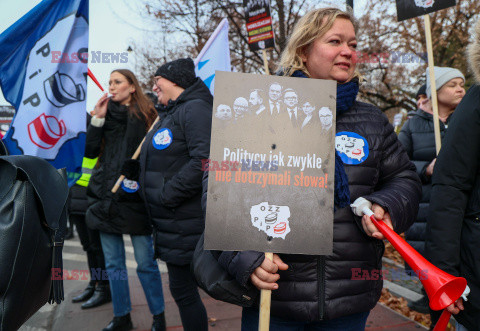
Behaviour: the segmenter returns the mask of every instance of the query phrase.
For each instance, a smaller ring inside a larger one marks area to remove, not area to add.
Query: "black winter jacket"
[[[202,160],[207,159],[210,151],[210,144],[213,98],[208,88],[198,77],[196,82],[188,88],[174,101],[170,101],[166,107],[161,108],[160,120],[146,137],[140,156],[141,170],[140,183],[154,231],[155,255],[166,262],[178,265],[185,265],[190,263],[198,240],[204,229],[205,221],[201,206],[202,170]]]
[[[448,273],[466,278],[471,291],[468,301],[464,303],[465,310],[454,317],[469,330],[480,330],[480,85],[473,85],[458,106],[452,117],[449,127],[436,162],[432,181],[433,183],[427,227],[426,254],[427,259],[435,265]]]
[[[334,318],[371,310],[379,299],[384,282],[378,276],[378,270],[382,269],[383,242],[367,236],[361,227],[361,218],[354,216],[349,206],[335,211],[334,217],[333,244],[333,254],[328,256],[291,255],[280,254],[281,259],[290,266],[287,271],[280,271],[279,289],[272,292],[271,315],[293,320],[306,321],[315,321]],[[395,231],[399,233],[404,232],[412,223],[417,213],[421,190],[421,186],[413,164],[409,160],[387,119],[377,107],[356,101],[351,109],[337,118],[337,131],[353,132],[365,138],[368,143],[369,156],[363,163],[356,165],[345,165],[350,187],[351,201],[359,197],[363,197],[381,206],[390,213]],[[222,252],[219,257],[219,263],[244,286],[252,286],[249,280],[251,274],[263,261],[265,254],[251,251],[241,252]],[[351,279],[356,277],[353,268],[358,268],[366,271],[373,279]]]
[[[69,195],[68,214],[71,215],[85,215],[88,208],[88,202],[86,194],[87,187],[81,186],[76,184],[71,187],[69,191]]]
[[[417,172],[422,182],[422,196],[419,207],[419,211],[415,222],[405,233],[406,241],[423,256],[425,251],[425,236],[431,189],[431,177],[425,175],[427,166],[436,158],[436,153],[434,129],[433,115],[425,112],[419,109],[415,113],[412,118],[406,121],[400,132],[398,137],[404,148],[405,148],[410,159],[414,163]],[[446,127],[444,123],[439,120],[441,138],[443,139],[446,131]],[[450,116],[447,120],[447,126],[450,119]]]
[[[97,166],[93,171],[87,190],[87,194],[89,205],[86,216],[87,225],[91,228],[109,233],[139,235],[147,235],[152,233],[143,199],[142,201],[139,190],[131,189],[122,185],[115,194],[110,193],[112,188],[121,174],[121,169],[125,160],[131,158],[146,133],[145,122],[133,115],[128,114],[126,106],[122,106],[109,100],[104,126],[96,127],[90,124],[87,131],[85,156],[89,158],[95,158],[100,155]]]

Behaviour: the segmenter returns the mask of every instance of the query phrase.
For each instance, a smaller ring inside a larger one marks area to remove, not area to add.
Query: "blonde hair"
[[[356,22],[351,14],[336,8],[323,8],[310,11],[301,18],[295,26],[293,31],[281,56],[278,69],[282,71],[285,76],[291,76],[295,71],[299,70],[303,72],[309,77],[311,76],[302,60],[302,57],[315,40],[323,35],[330,30],[337,18],[341,18],[348,19],[353,25],[356,34],[357,30],[357,26]],[[359,73],[355,70],[354,77],[360,77]]]

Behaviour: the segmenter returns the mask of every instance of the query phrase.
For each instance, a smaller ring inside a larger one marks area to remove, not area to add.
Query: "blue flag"
[[[57,168],[66,168],[70,186],[81,176],[81,166],[84,153],[86,130],[86,88],[88,45],[88,0],[44,0],[0,35],[0,85],[7,101],[15,107],[15,115],[4,141],[11,155],[33,155],[46,159]]]
[[[207,42],[195,61],[197,77],[200,77],[209,88],[213,96],[214,93],[214,85],[215,71],[217,70],[230,72],[231,70],[230,52],[229,48],[228,31],[228,21],[225,17],[221,22]]]

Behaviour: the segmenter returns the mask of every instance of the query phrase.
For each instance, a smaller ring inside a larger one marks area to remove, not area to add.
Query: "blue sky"
[[[90,2],[90,18],[89,51],[95,51],[121,53],[126,51],[133,41],[137,44],[147,44],[152,42],[152,37],[155,33],[156,28],[152,22],[148,22],[137,14],[143,1],[119,0],[96,0]],[[1,0],[0,5],[0,34],[40,2],[42,0],[23,0],[7,1]],[[134,70],[135,58],[135,52],[130,52],[127,64],[111,63],[90,63],[89,67],[103,86],[106,89],[110,72],[120,67]],[[87,95],[87,110],[92,110],[101,93],[99,89],[89,80]],[[362,10],[365,6],[365,0],[355,0],[355,16],[362,15]],[[337,5],[340,1],[327,0],[323,3]],[[8,104],[0,92],[0,105]]]

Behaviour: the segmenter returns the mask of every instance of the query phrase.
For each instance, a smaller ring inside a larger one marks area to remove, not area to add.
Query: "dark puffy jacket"
[[[168,263],[180,265],[190,264],[198,240],[204,229],[205,221],[201,206],[202,170],[202,160],[207,159],[210,151],[210,143],[213,99],[208,88],[201,80],[197,79],[196,83],[187,89],[174,101],[170,101],[167,107],[163,107],[160,115],[160,120],[147,136],[140,155],[141,169],[140,184],[154,229],[155,255]]]
[[[427,226],[426,249],[426,258],[435,265],[448,273],[466,278],[471,291],[468,301],[464,303],[465,310],[454,317],[469,330],[479,330],[480,326],[480,101],[480,85],[473,85],[458,106],[452,117],[449,127],[436,162],[432,182],[432,192]],[[480,63],[478,69],[480,73]]]
[[[371,310],[379,299],[383,285],[382,279],[375,279],[373,271],[377,272],[382,268],[383,242],[367,236],[361,227],[361,218],[354,216],[349,206],[335,211],[334,215],[333,254],[328,256],[291,255],[280,254],[281,259],[290,266],[287,271],[280,271],[279,289],[272,292],[271,314],[292,320],[307,321],[315,321],[334,318]],[[356,101],[352,109],[337,118],[337,131],[353,132],[365,138],[368,143],[369,157],[360,165],[345,165],[352,201],[359,197],[363,197],[383,207],[390,213],[395,231],[399,233],[404,232],[411,224],[417,214],[421,190],[421,185],[413,165],[398,141],[397,137],[387,119],[377,107]],[[222,252],[219,257],[219,263],[244,286],[250,286],[249,276],[263,261],[265,254],[251,251],[243,252]],[[368,272],[372,279],[352,279],[353,273],[352,268],[359,268]]]
[[[405,237],[408,243],[421,254],[423,255],[425,251],[425,236],[431,189],[431,177],[425,175],[426,168],[436,157],[433,115],[427,113],[420,109],[415,112],[413,117],[406,121],[399,134],[398,138],[406,150],[410,159],[415,165],[418,174],[422,182],[422,196],[417,217],[414,224],[405,232]],[[446,131],[446,126],[440,120],[440,129],[442,140]]]
[[[85,156],[89,158],[95,158],[100,155],[97,166],[93,171],[87,190],[87,194],[89,205],[86,216],[86,222],[89,227],[103,232],[120,234],[147,235],[152,233],[144,203],[140,196],[139,190],[129,194],[129,189],[122,185],[114,195],[110,192],[120,175],[122,166],[125,160],[131,158],[146,133],[145,122],[133,115],[127,113],[127,108],[109,100],[105,124],[101,127],[96,127],[90,124],[87,131]]]
[[[71,215],[85,215],[88,208],[88,202],[86,194],[87,187],[81,186],[76,184],[71,187],[69,191],[69,195],[68,214]]]

